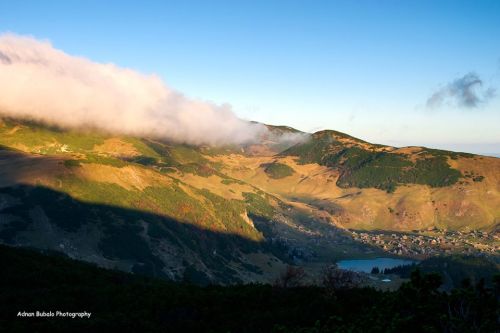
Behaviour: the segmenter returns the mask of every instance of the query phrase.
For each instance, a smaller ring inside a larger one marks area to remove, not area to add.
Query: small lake
[[[414,260],[399,259],[391,258],[376,258],[374,259],[362,259],[342,260],[336,263],[339,267],[339,268],[353,271],[370,273],[373,267],[378,267],[382,271],[387,268],[391,268],[402,265],[410,265],[413,263],[418,263],[418,261]]]

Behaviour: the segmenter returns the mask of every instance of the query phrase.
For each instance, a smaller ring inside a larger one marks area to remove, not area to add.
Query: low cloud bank
[[[229,105],[219,105],[189,98],[167,86],[160,78],[154,75],[145,75],[133,70],[119,67],[113,64],[105,64],[97,63],[82,57],[72,56],[54,48],[48,41],[42,41],[29,37],[8,34],[0,35],[0,115],[18,118],[25,118],[63,127],[76,129],[93,128],[109,132],[131,135],[154,137],[192,144],[208,144],[212,145],[249,143],[256,140],[267,131],[266,126],[241,120],[232,112]]]

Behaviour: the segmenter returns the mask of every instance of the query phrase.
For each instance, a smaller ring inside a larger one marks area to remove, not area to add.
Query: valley
[[[500,42],[500,1],[115,1],[24,1],[0,1],[0,162],[0,332],[46,332],[347,333],[445,333],[500,332]]]
[[[73,258],[96,263],[100,266],[176,280],[187,280],[199,283],[272,282],[287,265],[303,266],[314,281],[323,267],[342,259],[392,257],[423,259],[441,255],[465,254],[490,258],[498,263],[500,244],[498,230],[500,215],[500,159],[469,154],[440,151],[419,147],[397,148],[371,144],[335,131],[323,131],[311,135],[286,127],[267,126],[268,132],[259,142],[240,146],[195,146],[145,138],[119,136],[93,131],[70,131],[37,123],[7,119],[2,120],[0,132],[0,239],[3,244],[59,251]]]

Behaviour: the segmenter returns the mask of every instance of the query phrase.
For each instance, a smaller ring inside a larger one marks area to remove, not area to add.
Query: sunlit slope
[[[221,281],[257,280],[265,278],[266,272],[251,263],[251,253],[261,253],[264,236],[254,226],[249,214],[265,215],[262,210],[272,211],[279,202],[252,186],[226,176],[218,171],[220,165],[208,161],[195,148],[179,145],[171,145],[150,140],[91,133],[75,133],[24,122],[3,120],[0,129],[0,199],[2,211],[0,215],[0,237],[7,243],[68,251],[72,246],[77,248],[72,254],[78,258],[128,270],[138,269],[137,264],[152,265],[143,261],[156,262],[150,269],[161,271],[163,275],[178,279],[185,275],[184,269],[199,277]],[[281,261],[276,258],[268,265],[269,258],[274,258],[273,253],[266,253],[263,258],[256,258],[275,276],[274,266]],[[142,257],[124,255],[127,247],[135,245],[146,255]],[[260,277],[247,272],[251,267]],[[86,211],[75,217],[72,211]],[[224,272],[216,271],[224,266],[230,267]],[[239,271],[245,271],[246,276],[239,276]]]
[[[338,132],[325,131],[310,135],[285,127],[269,127],[270,134],[258,143],[246,146],[198,147],[144,138],[109,135],[92,131],[74,132],[23,121],[5,119],[0,122],[0,241],[7,244],[60,250],[75,258],[95,262],[102,266],[162,276],[177,280],[192,279],[203,282],[272,281],[286,263],[300,263],[314,270],[335,259],[383,255],[381,250],[354,240],[342,228],[410,231],[432,228],[460,230],[480,229],[491,230],[498,226],[500,215],[500,159],[414,147],[398,148],[371,144]]]
[[[18,125],[12,128],[4,124],[0,143],[5,147],[11,147],[30,154],[25,155],[8,150],[3,152],[2,177],[4,182],[11,181],[17,177],[22,184],[41,185],[67,193],[77,199],[90,203],[102,203],[127,208],[135,208],[150,212],[163,214],[216,231],[236,233],[256,240],[260,237],[252,228],[248,228],[248,221],[244,220],[245,207],[242,203],[223,198],[210,192],[195,188],[181,181],[182,176],[200,173],[206,176],[217,174],[216,167],[201,162],[202,157],[191,150],[180,146],[172,148],[149,141],[132,138],[121,138],[57,131],[35,126]],[[226,209],[216,209],[218,205],[226,205]],[[250,186],[241,190],[254,191]],[[187,176],[188,181],[192,178]]]
[[[335,131],[322,131],[314,134],[310,140],[292,147],[273,157],[252,157],[235,154],[215,157],[212,161],[224,164],[223,171],[232,176],[253,184],[288,201],[308,204],[310,208],[326,214],[333,223],[347,228],[358,229],[411,230],[436,227],[442,229],[465,230],[481,228],[490,230],[496,227],[500,221],[500,159],[463,153],[457,153],[418,147],[397,148],[371,144]],[[269,165],[283,165],[290,169],[278,177],[269,173]]]
[[[151,139],[109,135],[92,132],[72,132],[33,123],[3,119],[0,128],[0,240],[7,244],[57,250],[79,259],[95,262],[102,266],[163,276],[178,280],[186,278],[201,281],[235,282],[242,281],[273,281],[286,263],[307,262],[319,269],[326,263],[342,257],[374,255],[381,252],[347,237],[344,232],[307,206],[290,202],[248,181],[231,176],[232,169],[217,159],[224,156],[245,156],[252,162],[267,163],[265,174],[273,179],[285,179],[294,172],[290,167],[272,162],[272,151],[279,142],[274,135],[254,147],[198,147],[169,143]],[[265,150],[264,158],[257,155],[256,150]]]
[[[63,191],[82,200],[121,205],[153,212],[158,211],[212,230],[235,233],[254,239],[261,237],[251,226],[246,214],[245,200],[248,193],[273,196],[289,203],[299,202],[328,217],[335,224],[349,228],[403,230],[425,229],[431,227],[458,229],[493,228],[498,224],[500,216],[500,159],[417,147],[398,148],[371,144],[336,131],[321,131],[277,154],[270,151],[278,146],[280,135],[304,134],[288,127],[269,127],[272,135],[249,147],[194,147],[129,137],[116,137],[93,133],[75,133],[30,123],[6,120],[2,121],[0,145],[27,153],[31,161],[23,166],[19,157],[2,160],[2,174],[14,169],[18,181],[33,185],[39,184]],[[158,188],[172,190],[177,196],[189,198],[183,205],[194,206],[187,211],[206,210],[206,218],[181,216],[177,206],[159,208],[153,197],[146,194]],[[115,202],[100,191],[81,190],[77,182],[104,184],[113,184],[127,192],[141,196],[141,202],[114,197]],[[234,218],[229,222],[212,200],[218,200],[232,207]],[[0,178],[3,183],[13,182],[13,174]],[[270,200],[270,206],[278,207],[277,200]]]

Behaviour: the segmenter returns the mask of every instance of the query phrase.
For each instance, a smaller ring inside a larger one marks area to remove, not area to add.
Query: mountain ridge
[[[389,231],[403,233],[426,233],[429,228],[456,233],[479,229],[494,235],[498,227],[500,211],[499,159],[416,147],[399,148],[371,144],[337,131],[322,131],[309,135],[284,126],[270,127],[270,136],[253,145],[220,147],[194,146],[153,139],[114,135],[90,131],[76,132],[35,123],[3,119],[0,130],[0,241],[7,244],[47,248],[65,252],[77,258],[130,271],[139,269],[179,281],[186,274],[197,276],[200,281],[239,282],[270,281],[288,264],[302,264],[314,273],[322,265],[342,258],[397,255],[391,244],[366,243],[357,238],[355,232]],[[455,174],[454,182],[431,184],[410,182],[420,180],[418,172],[428,172],[417,161],[435,158],[438,172]],[[499,244],[489,235],[486,241],[478,241],[477,249],[464,241],[454,247],[485,254]],[[393,169],[382,183],[360,183],[366,175],[377,181],[377,172]],[[144,257],[130,257],[125,247],[132,241]],[[409,248],[400,255],[420,258],[428,255]],[[87,222],[81,224],[71,211],[81,211]],[[280,142],[280,135],[299,134]],[[404,178],[412,167],[416,178]],[[193,239],[189,241],[190,228],[195,228]],[[438,254],[446,250],[430,246]],[[207,245],[196,248],[197,241]]]

